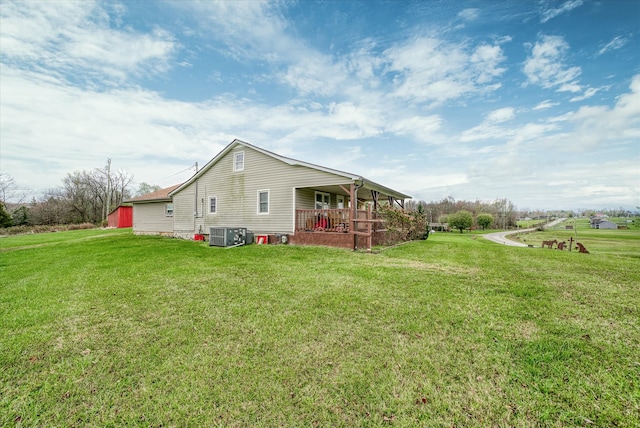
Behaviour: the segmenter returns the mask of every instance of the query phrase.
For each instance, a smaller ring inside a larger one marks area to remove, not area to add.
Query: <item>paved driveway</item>
[[[535,228],[530,229],[525,229],[518,231],[510,231],[496,232],[482,235],[482,237],[491,241],[501,244],[511,246],[524,247],[528,247],[528,245],[508,239],[506,236],[508,235],[512,235],[518,232],[527,232],[535,230]]]
[[[521,232],[528,232],[533,231],[537,228],[530,228],[516,231],[507,231],[491,233],[482,235],[484,238],[497,243],[510,246],[525,247],[529,245],[507,239],[507,235],[512,235]],[[549,223],[546,227],[552,227],[559,223],[563,222],[566,219],[560,218]]]

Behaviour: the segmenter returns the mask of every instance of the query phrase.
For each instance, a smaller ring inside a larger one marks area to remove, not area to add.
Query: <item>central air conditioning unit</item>
[[[244,245],[247,243],[247,228],[210,228],[209,241],[210,246],[226,247]]]

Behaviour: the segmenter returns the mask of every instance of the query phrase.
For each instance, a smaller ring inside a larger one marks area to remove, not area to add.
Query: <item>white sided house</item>
[[[376,219],[375,210],[382,204],[396,204],[404,209],[404,200],[410,196],[371,181],[361,176],[324,167],[282,156],[236,139],[225,148],[191,178],[167,194],[173,204],[172,230],[175,237],[194,239],[196,235],[208,236],[211,228],[226,228],[245,227],[256,235],[269,235],[269,242],[284,241],[294,244],[328,245],[349,248],[370,248],[377,236],[384,232],[381,220]],[[134,211],[134,232],[151,229],[157,226],[144,225]],[[152,219],[151,212],[145,219]]]
[[[175,185],[170,187],[134,198],[124,201],[133,205],[133,233],[139,235],[151,235],[174,236],[173,219],[173,203],[169,193],[179,187],[179,185]]]
[[[591,219],[591,228],[600,229],[614,229],[612,230],[618,229],[618,228],[617,224],[603,218],[595,218]]]

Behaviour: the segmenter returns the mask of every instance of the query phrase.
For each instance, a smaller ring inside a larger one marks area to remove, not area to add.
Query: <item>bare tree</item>
[[[131,192],[129,191],[129,187],[132,183],[134,177],[127,174],[124,171],[120,170],[116,173],[112,175],[112,180],[111,178],[112,186],[112,193],[110,207],[109,212],[113,209],[122,204],[123,201],[131,197]]]
[[[45,192],[41,200],[37,201],[34,197],[29,210],[29,223],[36,225],[52,225],[70,223],[69,219],[71,210],[70,205],[63,193],[62,189],[50,189]]]
[[[142,182],[138,187],[138,188],[135,193],[134,196],[140,196],[160,190],[162,188],[158,185],[152,185],[148,183],[144,182]]]
[[[20,190],[13,177],[8,174],[4,172],[0,171],[0,201],[6,208],[9,201],[16,206],[18,206],[28,197],[28,192]]]

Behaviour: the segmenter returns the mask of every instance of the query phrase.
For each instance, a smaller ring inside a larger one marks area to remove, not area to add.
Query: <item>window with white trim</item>
[[[171,203],[167,203],[165,206],[165,215],[168,217],[172,217],[173,215],[173,204]]]
[[[241,152],[235,152],[233,155],[233,171],[236,172],[243,171],[244,169],[244,151],[239,151]]]
[[[209,198],[209,214],[216,214],[217,212],[217,196],[214,196]]]
[[[315,209],[329,209],[330,207],[330,194],[328,193],[315,191]]]
[[[258,205],[257,210],[258,214],[269,214],[269,190],[258,190],[257,195],[257,199]]]

